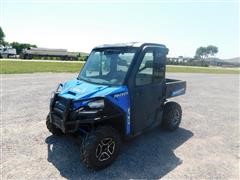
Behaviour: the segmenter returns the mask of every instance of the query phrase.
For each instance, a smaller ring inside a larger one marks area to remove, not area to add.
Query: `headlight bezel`
[[[91,109],[103,109],[105,107],[105,103],[104,99],[97,99],[99,100],[95,100],[88,102],[87,106]]]

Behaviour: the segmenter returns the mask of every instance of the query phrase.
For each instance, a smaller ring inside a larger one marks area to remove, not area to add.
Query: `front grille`
[[[55,95],[51,102],[50,107],[51,119],[53,124],[59,128],[65,133],[67,131],[69,131],[69,128],[66,121],[69,121],[69,112],[71,109],[71,101],[72,100],[61,97],[57,94],[55,94]]]
[[[63,119],[59,118],[60,117],[55,114],[52,114],[52,123],[59,128],[63,130],[64,130],[64,124]]]
[[[56,101],[54,107],[63,111],[65,110],[66,104],[62,104],[60,101]]]
[[[52,113],[59,117],[59,118],[64,119],[64,115],[67,107],[68,101],[68,100],[62,97],[58,96],[57,96],[53,105],[53,110],[52,108],[53,112]]]

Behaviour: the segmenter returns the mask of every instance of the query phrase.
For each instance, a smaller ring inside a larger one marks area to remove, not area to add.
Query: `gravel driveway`
[[[80,146],[76,139],[69,137],[56,137],[51,135],[45,127],[45,119],[48,112],[48,108],[51,91],[55,89],[58,83],[65,81],[76,76],[76,74],[57,73],[37,73],[35,74],[7,75],[2,75],[2,84],[1,98],[2,110],[1,114],[2,150],[1,162],[3,179],[84,179],[119,179],[142,178],[153,179],[162,177],[168,179],[188,179],[192,178],[197,179],[239,179],[239,139],[240,135],[239,130],[239,80],[238,75],[181,74],[169,74],[170,77],[187,80],[187,95],[174,99],[181,104],[183,109],[183,121],[180,129],[172,133],[162,131],[157,128],[124,144],[120,153],[117,159],[109,168],[97,172],[86,169],[80,161],[79,151]]]

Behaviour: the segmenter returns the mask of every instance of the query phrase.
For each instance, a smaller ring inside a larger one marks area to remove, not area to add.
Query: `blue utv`
[[[82,138],[81,154],[82,160],[88,167],[96,170],[104,168],[112,163],[118,154],[120,147],[122,141],[139,135],[148,130],[160,125],[164,128],[171,131],[177,129],[181,121],[182,113],[180,105],[175,102],[168,102],[166,99],[184,94],[186,90],[186,82],[184,81],[165,78],[166,64],[166,57],[168,50],[165,45],[150,43],[127,43],[123,44],[102,45],[94,48],[88,58],[78,77],[59,85],[51,99],[50,106],[50,111],[46,123],[47,127],[51,133],[55,135],[74,134],[78,135]]]

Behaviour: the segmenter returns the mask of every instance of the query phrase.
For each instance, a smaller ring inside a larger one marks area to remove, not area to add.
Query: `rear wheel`
[[[168,102],[164,105],[163,118],[162,125],[164,129],[172,131],[177,129],[179,126],[181,122],[182,115],[182,111],[181,107],[178,103],[174,102]]]
[[[83,141],[82,146],[81,154],[81,158],[84,164],[89,168],[97,170],[105,168],[113,162],[117,156],[120,148],[120,138],[119,134],[114,128],[110,127],[102,126],[104,127],[99,127],[95,130],[94,131],[89,133]]]
[[[63,132],[60,130],[62,129],[60,129],[50,122],[50,117],[48,114],[46,121],[46,125],[48,130],[54,135],[59,135],[57,136],[63,135]]]

